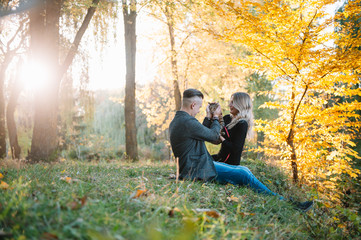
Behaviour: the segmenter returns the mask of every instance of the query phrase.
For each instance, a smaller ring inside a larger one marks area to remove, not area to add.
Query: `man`
[[[195,89],[186,89],[183,94],[183,100],[181,109],[176,114],[170,125],[170,139],[174,155],[179,158],[179,175],[181,179],[202,180],[206,181],[212,179],[216,176],[216,170],[211,156],[207,150],[205,145],[205,141],[213,142],[219,140],[219,134],[221,127],[218,120],[221,115],[221,107],[217,108],[214,114],[213,121],[209,129],[201,124],[195,117],[202,106],[203,94],[199,91]]]
[[[207,150],[204,141],[215,142],[221,137],[219,133],[221,128],[218,120],[222,115],[220,105],[215,111],[212,116],[207,106],[207,116],[202,125],[195,117],[198,114],[203,102],[203,95],[199,90],[193,89],[188,89],[183,92],[182,108],[176,114],[169,127],[170,133],[170,140],[172,149],[175,157],[179,158],[179,176],[181,179],[200,180],[206,181],[210,180],[214,180],[222,184],[229,183],[236,185],[247,186],[257,192],[280,197],[278,198],[284,201],[284,198],[270,190],[256,178],[248,168],[243,166],[234,166],[223,163],[214,162],[212,157]],[[292,202],[295,207],[303,211],[309,210],[313,206],[313,201],[305,202]],[[211,125],[209,118],[213,118]]]

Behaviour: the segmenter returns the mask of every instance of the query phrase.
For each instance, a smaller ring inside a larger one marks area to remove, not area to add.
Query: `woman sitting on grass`
[[[250,96],[246,93],[242,92],[237,92],[231,95],[228,107],[229,105],[230,114],[224,116],[223,118],[225,126],[221,130],[222,133],[220,137],[221,143],[221,147],[218,153],[212,156],[214,160],[218,162],[223,162],[232,165],[240,165],[240,161],[246,137],[252,138],[253,132],[252,130],[253,122],[252,104]],[[212,119],[213,115],[211,112],[207,112],[207,118]]]

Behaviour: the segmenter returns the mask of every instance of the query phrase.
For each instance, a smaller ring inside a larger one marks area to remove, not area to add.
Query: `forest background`
[[[300,186],[308,186],[315,196],[330,205],[346,206],[360,211],[360,126],[360,64],[361,58],[360,1],[197,1],[66,1],[54,0],[36,6],[36,1],[1,1],[0,132],[1,158],[28,158],[31,162],[71,159],[83,160],[118,159],[173,161],[169,140],[168,126],[180,104],[182,91],[190,87],[200,89],[205,95],[204,103],[219,101],[226,115],[228,100],[233,92],[246,91],[253,97],[256,137],[247,143],[243,158],[260,159],[283,168],[293,181]],[[121,41],[124,29],[129,29],[131,24],[137,35],[137,55],[127,53],[127,49],[135,50],[135,32],[132,41],[127,41],[129,34],[125,31],[124,50],[116,49],[123,60],[111,65],[118,69],[118,76],[103,70],[98,81],[106,82],[110,77],[116,86],[123,82],[127,87],[104,90],[94,89],[92,77],[108,44]],[[208,144],[209,151],[216,152],[219,146]],[[204,117],[205,107],[198,117],[199,121]],[[132,58],[136,65],[129,68]],[[142,25],[136,21],[149,21]],[[147,66],[152,69],[147,75]]]

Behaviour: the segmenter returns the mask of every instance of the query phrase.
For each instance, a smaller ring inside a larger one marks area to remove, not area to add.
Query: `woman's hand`
[[[226,139],[222,136],[220,136],[221,143],[222,142]]]

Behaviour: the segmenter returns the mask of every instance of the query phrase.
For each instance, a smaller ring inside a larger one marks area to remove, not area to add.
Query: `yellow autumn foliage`
[[[266,136],[263,151],[270,157],[280,160],[281,164],[293,174],[294,181],[311,185],[331,201],[338,202],[343,193],[336,187],[343,174],[348,174],[352,179],[360,173],[350,165],[351,157],[360,158],[359,153],[352,150],[354,136],[361,127],[361,117],[355,112],[361,108],[361,102],[344,100],[361,94],[361,89],[357,87],[360,82],[358,72],[361,67],[361,33],[351,34],[352,24],[339,25],[341,20],[358,19],[361,15],[360,0],[352,1],[345,7],[344,11],[333,14],[332,8],[337,1],[327,0],[300,1],[296,0],[254,1],[231,1],[207,0],[207,13],[214,18],[213,22],[222,24],[207,24],[208,31],[221,40],[245,47],[251,54],[245,58],[239,58],[237,62],[240,66],[257,71],[265,71],[269,79],[275,83],[271,93],[277,101],[270,103],[266,103],[262,107],[279,109],[279,117],[273,121],[260,120],[256,121],[256,130],[264,132]]]

